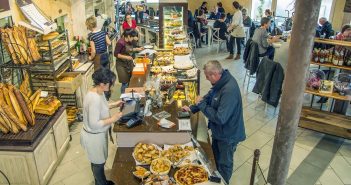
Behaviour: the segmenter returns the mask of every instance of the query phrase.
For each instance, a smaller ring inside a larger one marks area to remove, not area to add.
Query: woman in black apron
[[[133,59],[135,58],[134,53],[142,50],[142,48],[135,48],[137,42],[138,36],[137,32],[136,31],[131,29],[126,29],[128,30],[125,30],[122,36],[118,41],[116,45],[114,55],[116,58],[116,70],[118,75],[118,79],[121,84],[122,84],[121,89],[121,94],[123,94],[128,86],[131,78],[132,77],[132,73],[134,66]]]

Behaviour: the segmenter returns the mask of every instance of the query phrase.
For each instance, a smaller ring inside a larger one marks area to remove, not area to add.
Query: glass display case
[[[159,46],[162,48],[173,48],[174,44],[177,43],[181,43],[185,40],[187,35],[186,31],[187,19],[187,3],[160,3],[160,33]]]

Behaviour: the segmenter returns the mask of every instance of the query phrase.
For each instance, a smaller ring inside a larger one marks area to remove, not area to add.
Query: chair
[[[219,36],[219,32],[220,28],[213,28],[214,31],[212,35],[211,43],[214,44],[212,43],[217,42],[218,46],[217,47],[217,53],[219,53],[219,50],[223,42],[226,42],[226,40],[221,39]]]
[[[197,21],[196,24],[199,35],[199,39],[198,39],[200,43],[198,44],[202,45],[201,44],[202,37],[207,36],[208,33],[206,32],[202,33],[204,32],[201,32],[202,24],[201,23]]]
[[[190,46],[196,49],[197,45],[196,47],[196,39],[194,34],[193,31],[189,31],[187,34],[189,39],[189,46]]]

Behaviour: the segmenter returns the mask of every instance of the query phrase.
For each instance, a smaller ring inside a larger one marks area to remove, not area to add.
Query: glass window
[[[322,0],[321,6],[320,8],[319,17],[325,17],[329,20],[330,15],[331,11],[331,6],[332,8],[333,2],[335,0]]]
[[[293,12],[294,12],[294,4],[295,0],[277,0],[277,2],[275,22],[278,27],[283,25],[285,21],[288,17],[291,17]]]
[[[252,0],[252,5],[251,18],[257,21],[259,21],[264,15],[264,11],[267,9],[271,9],[272,4],[272,0]]]

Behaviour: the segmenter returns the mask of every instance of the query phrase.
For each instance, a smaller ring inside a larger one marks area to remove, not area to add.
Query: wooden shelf
[[[327,39],[316,38],[313,40],[317,43],[327,44],[334,45],[349,47],[351,47],[351,42],[343,41],[339,40]]]
[[[350,70],[351,72],[351,66],[343,66],[335,65],[331,63],[322,63],[311,61],[311,64],[322,66],[332,68],[336,68],[346,70]]]
[[[342,96],[338,93],[332,92],[334,93],[329,94],[325,93],[321,93],[317,90],[309,89],[305,89],[305,93],[307,93],[319,96],[331,98],[338,100],[347,101],[351,101],[351,97],[350,95]]]
[[[324,133],[333,135],[344,138],[351,139],[351,117],[339,114],[322,111],[317,109],[313,109],[308,107],[303,107],[301,113],[299,124],[299,127],[301,127],[313,130]]]

